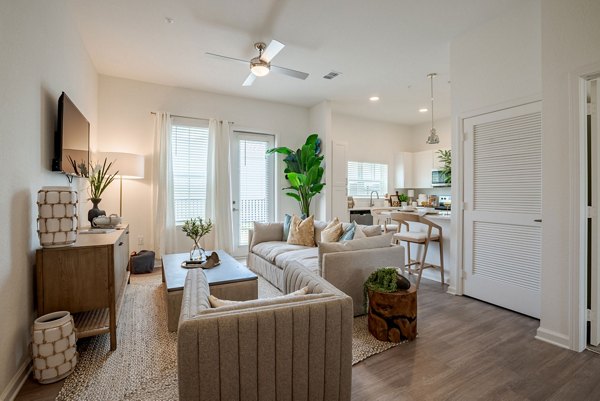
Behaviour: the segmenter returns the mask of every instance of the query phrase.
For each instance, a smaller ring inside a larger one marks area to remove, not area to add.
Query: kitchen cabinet
[[[432,169],[442,169],[444,164],[439,161],[437,149],[417,152],[401,152],[395,155],[395,188],[432,188]],[[444,147],[444,150],[449,149]]]

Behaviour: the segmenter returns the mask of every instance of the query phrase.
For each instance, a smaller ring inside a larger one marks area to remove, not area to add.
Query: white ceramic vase
[[[70,313],[66,311],[59,311],[44,315],[35,320],[32,329],[32,341],[31,348],[33,363],[33,371],[35,380],[43,384],[52,383],[61,380],[70,374],[74,369],[77,363],[78,355],[76,348],[76,339],[74,322]]]
[[[46,247],[58,247],[71,245],[76,242],[77,236],[78,213],[77,212],[78,196],[77,191],[69,187],[44,187],[38,191],[37,201],[38,207],[38,234],[41,246]]]

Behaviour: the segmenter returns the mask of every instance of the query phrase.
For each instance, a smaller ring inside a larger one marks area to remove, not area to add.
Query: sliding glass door
[[[274,146],[274,137],[270,135],[252,133],[240,131],[234,131],[231,144],[232,174],[232,189],[234,237],[233,251],[235,256],[243,256],[247,254],[249,242],[248,232],[253,226],[253,221],[265,222],[274,221],[275,208],[274,173],[275,164],[273,156],[267,157],[266,151]]]

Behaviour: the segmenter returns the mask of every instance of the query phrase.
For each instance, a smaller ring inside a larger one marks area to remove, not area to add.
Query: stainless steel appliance
[[[451,195],[440,195],[438,199],[438,209],[449,210],[451,209]]]
[[[432,171],[432,186],[435,187],[447,187],[451,185],[445,182],[445,177],[441,170],[437,170],[435,169],[433,170]]]

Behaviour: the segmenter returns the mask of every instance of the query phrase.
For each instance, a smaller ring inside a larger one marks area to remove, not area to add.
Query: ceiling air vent
[[[331,71],[331,72],[323,76],[324,79],[326,79],[330,80],[336,77],[341,74],[341,72]]]

